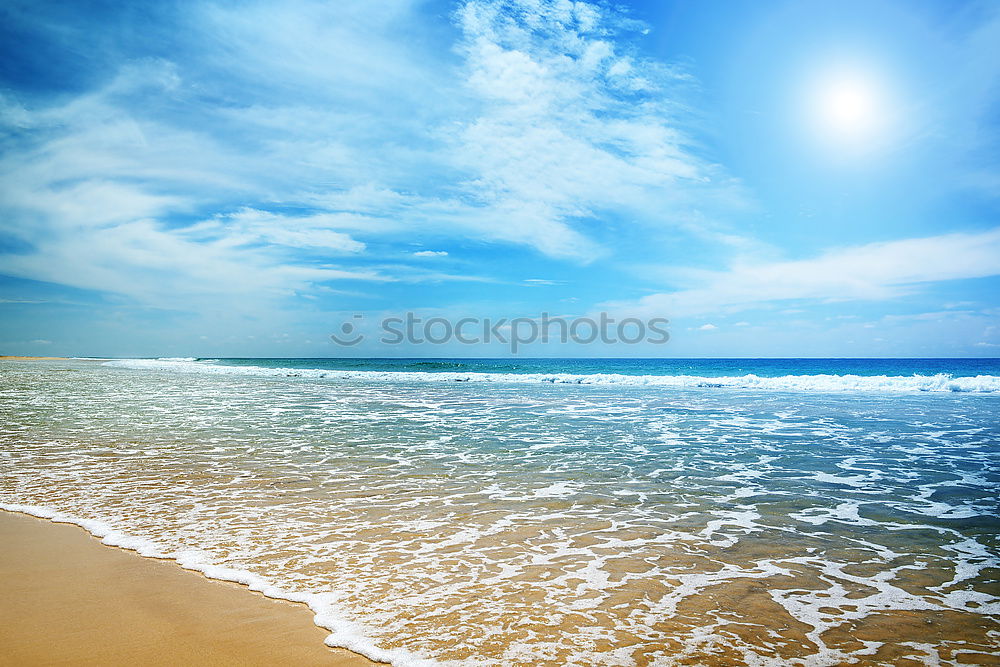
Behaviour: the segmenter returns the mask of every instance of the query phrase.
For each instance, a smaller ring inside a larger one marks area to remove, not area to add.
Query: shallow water
[[[353,370],[324,375],[302,363],[292,378],[275,363],[129,362],[117,365],[72,361],[0,365],[0,503],[61,512],[120,542],[272,589],[271,593],[309,601],[337,643],[403,664],[427,661],[472,665],[827,664],[993,664],[1000,645],[1000,500],[1000,395],[982,390],[998,378],[981,374],[977,386],[943,377],[933,387],[900,389],[911,377],[874,384],[804,380],[783,383],[577,382],[497,376],[462,383],[439,373]]]

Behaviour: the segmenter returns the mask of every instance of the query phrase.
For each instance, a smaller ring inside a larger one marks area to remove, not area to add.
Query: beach
[[[768,361],[157,359],[97,362],[67,359],[3,362],[0,371],[0,508],[22,513],[3,517],[36,537],[4,540],[7,558],[18,560],[4,579],[27,588],[3,610],[22,665],[33,649],[54,660],[99,650],[150,651],[170,662],[186,661],[170,651],[251,651],[238,662],[307,664],[350,657],[324,648],[323,642],[396,665],[565,666],[995,664],[1000,626],[997,481],[1000,477],[1000,363],[940,360],[774,360]],[[54,646],[44,628],[68,629],[78,617],[97,624]],[[278,651],[302,651],[302,657],[274,658]],[[40,554],[17,554],[34,542]],[[23,514],[80,526],[49,524]]]
[[[58,524],[17,513],[0,512],[0,579],[3,583],[3,602],[0,606],[0,665],[130,665],[263,665],[286,664],[338,667],[363,667],[377,664],[342,649],[329,649],[322,644],[326,633],[312,624],[312,614],[305,606],[265,597],[236,584],[216,581],[180,568],[176,563],[142,557],[132,552],[105,546],[77,526]]]

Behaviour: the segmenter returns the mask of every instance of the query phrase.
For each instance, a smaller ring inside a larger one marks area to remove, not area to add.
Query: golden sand
[[[106,547],[77,526],[55,524],[24,515],[0,512],[0,576],[4,596],[0,606],[0,665],[131,665],[324,665],[336,667],[364,667],[378,664],[343,649],[328,649],[323,643],[326,632],[313,625],[311,611],[303,605],[271,599],[238,585],[211,580],[166,561],[145,558],[128,551]]]

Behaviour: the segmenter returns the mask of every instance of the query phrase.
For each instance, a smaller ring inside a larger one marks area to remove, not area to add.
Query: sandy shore
[[[353,667],[377,665],[349,651],[329,649],[322,644],[326,632],[312,624],[312,612],[305,606],[268,598],[238,585],[211,580],[166,561],[145,558],[128,551],[105,546],[77,526],[56,524],[20,514],[0,512],[0,581],[3,587],[0,613],[0,665],[180,665],[319,665]]]

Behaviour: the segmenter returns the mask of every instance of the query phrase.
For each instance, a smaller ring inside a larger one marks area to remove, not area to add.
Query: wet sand
[[[0,511],[0,648],[0,665],[273,665],[277,664],[364,667],[378,664],[343,649],[329,649],[322,643],[327,633],[313,624],[311,611],[306,606],[268,598],[239,585],[211,580],[168,561],[145,558],[135,553],[103,545],[79,527],[49,522],[19,514]]]

